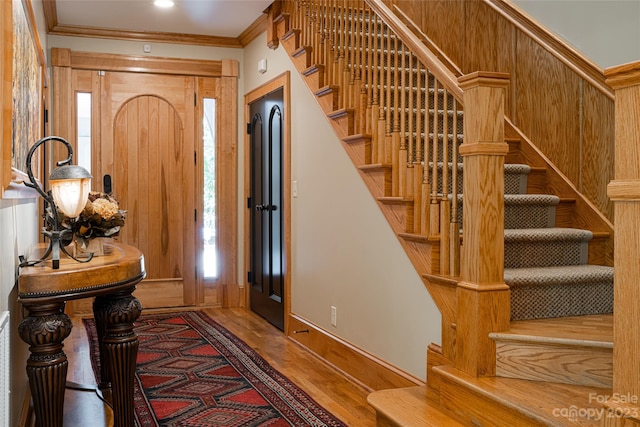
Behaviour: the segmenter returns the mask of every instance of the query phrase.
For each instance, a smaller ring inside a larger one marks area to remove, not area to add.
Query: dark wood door
[[[250,108],[251,122],[247,128],[250,134],[251,184],[251,194],[248,205],[250,210],[251,232],[251,261],[249,277],[250,287],[250,308],[283,331],[284,327],[284,274],[283,258],[284,254],[283,221],[283,108],[283,89],[280,88],[251,103]]]

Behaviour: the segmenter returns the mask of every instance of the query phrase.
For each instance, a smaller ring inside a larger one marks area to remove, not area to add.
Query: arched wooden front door
[[[136,294],[146,308],[181,306],[195,304],[195,238],[194,212],[195,200],[194,129],[193,77],[155,76],[151,79],[144,74],[106,73],[103,94],[109,105],[103,105],[100,178],[109,173],[112,178],[113,193],[127,212],[126,224],[122,229],[119,240],[137,247],[144,253],[147,277],[139,286]]]

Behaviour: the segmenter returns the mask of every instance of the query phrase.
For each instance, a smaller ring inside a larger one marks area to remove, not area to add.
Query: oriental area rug
[[[140,341],[138,353],[134,389],[134,400],[136,425],[142,427],[172,426],[201,427],[221,427],[341,426],[345,425],[324,409],[303,391],[271,366],[249,346],[202,312],[180,312],[176,313],[143,315],[135,322],[135,329]],[[85,319],[84,324],[88,334],[94,373],[99,381],[99,364],[97,336],[94,319]]]

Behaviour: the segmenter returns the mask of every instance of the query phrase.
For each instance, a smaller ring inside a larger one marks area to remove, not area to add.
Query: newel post
[[[464,142],[459,149],[464,161],[463,202],[463,243],[461,261],[461,280],[457,289],[456,357],[455,364],[457,368],[473,376],[494,376],[496,362],[495,343],[488,337],[489,333],[508,329],[510,320],[510,291],[504,280],[504,163],[508,148],[504,138],[504,107],[509,79],[509,74],[489,72],[476,72],[459,78],[459,83],[464,92]]]
[[[615,209],[614,220],[614,301],[613,392],[605,405],[613,416],[605,419],[604,426],[640,425],[640,224],[640,61],[611,68],[606,71],[607,82],[615,91],[615,159],[614,178],[608,186],[608,195],[614,204]],[[626,416],[637,423],[625,423]]]

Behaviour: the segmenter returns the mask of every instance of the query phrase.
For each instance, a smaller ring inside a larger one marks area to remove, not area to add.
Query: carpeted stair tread
[[[553,206],[558,205],[560,201],[559,197],[554,195],[540,194],[505,194],[505,205],[509,204],[512,205],[534,205]]]
[[[532,229],[505,229],[504,240],[505,255],[504,260],[504,268],[523,268],[582,265],[588,263],[588,243],[592,236],[591,231],[569,228],[534,228]]]
[[[519,229],[505,229],[504,234],[505,243],[510,242],[541,242],[545,241],[549,242],[562,241],[589,242],[593,237],[593,233],[588,230],[569,228],[553,227],[555,228],[541,228]]]
[[[613,312],[613,277],[614,273],[612,267],[593,265],[579,265],[553,267],[505,269],[504,275],[505,283],[510,286],[511,296],[511,320],[517,320],[536,319],[598,314],[607,314]]]
[[[613,277],[614,271],[613,267],[586,264],[586,265],[545,267],[531,268],[505,268],[504,273],[504,277],[505,283],[511,287],[526,286],[547,286],[560,284],[565,285],[579,284],[598,283],[610,281],[613,283]]]
[[[504,167],[505,173],[514,174],[529,174],[531,170],[531,166],[524,164],[514,164],[508,163],[504,165]]]
[[[519,183],[520,178],[513,180],[505,180],[504,209],[504,225],[505,229],[538,228],[545,228],[554,227],[556,220],[556,207],[560,202],[560,198],[554,195],[538,194],[509,194],[507,191],[514,191],[517,187],[526,186],[526,182]],[[462,224],[463,209],[463,194],[458,194],[458,219],[460,224]]]
[[[554,227],[556,220],[556,206],[560,203],[560,198],[554,195],[538,194],[504,194],[504,225],[505,229],[535,228],[543,228]]]

